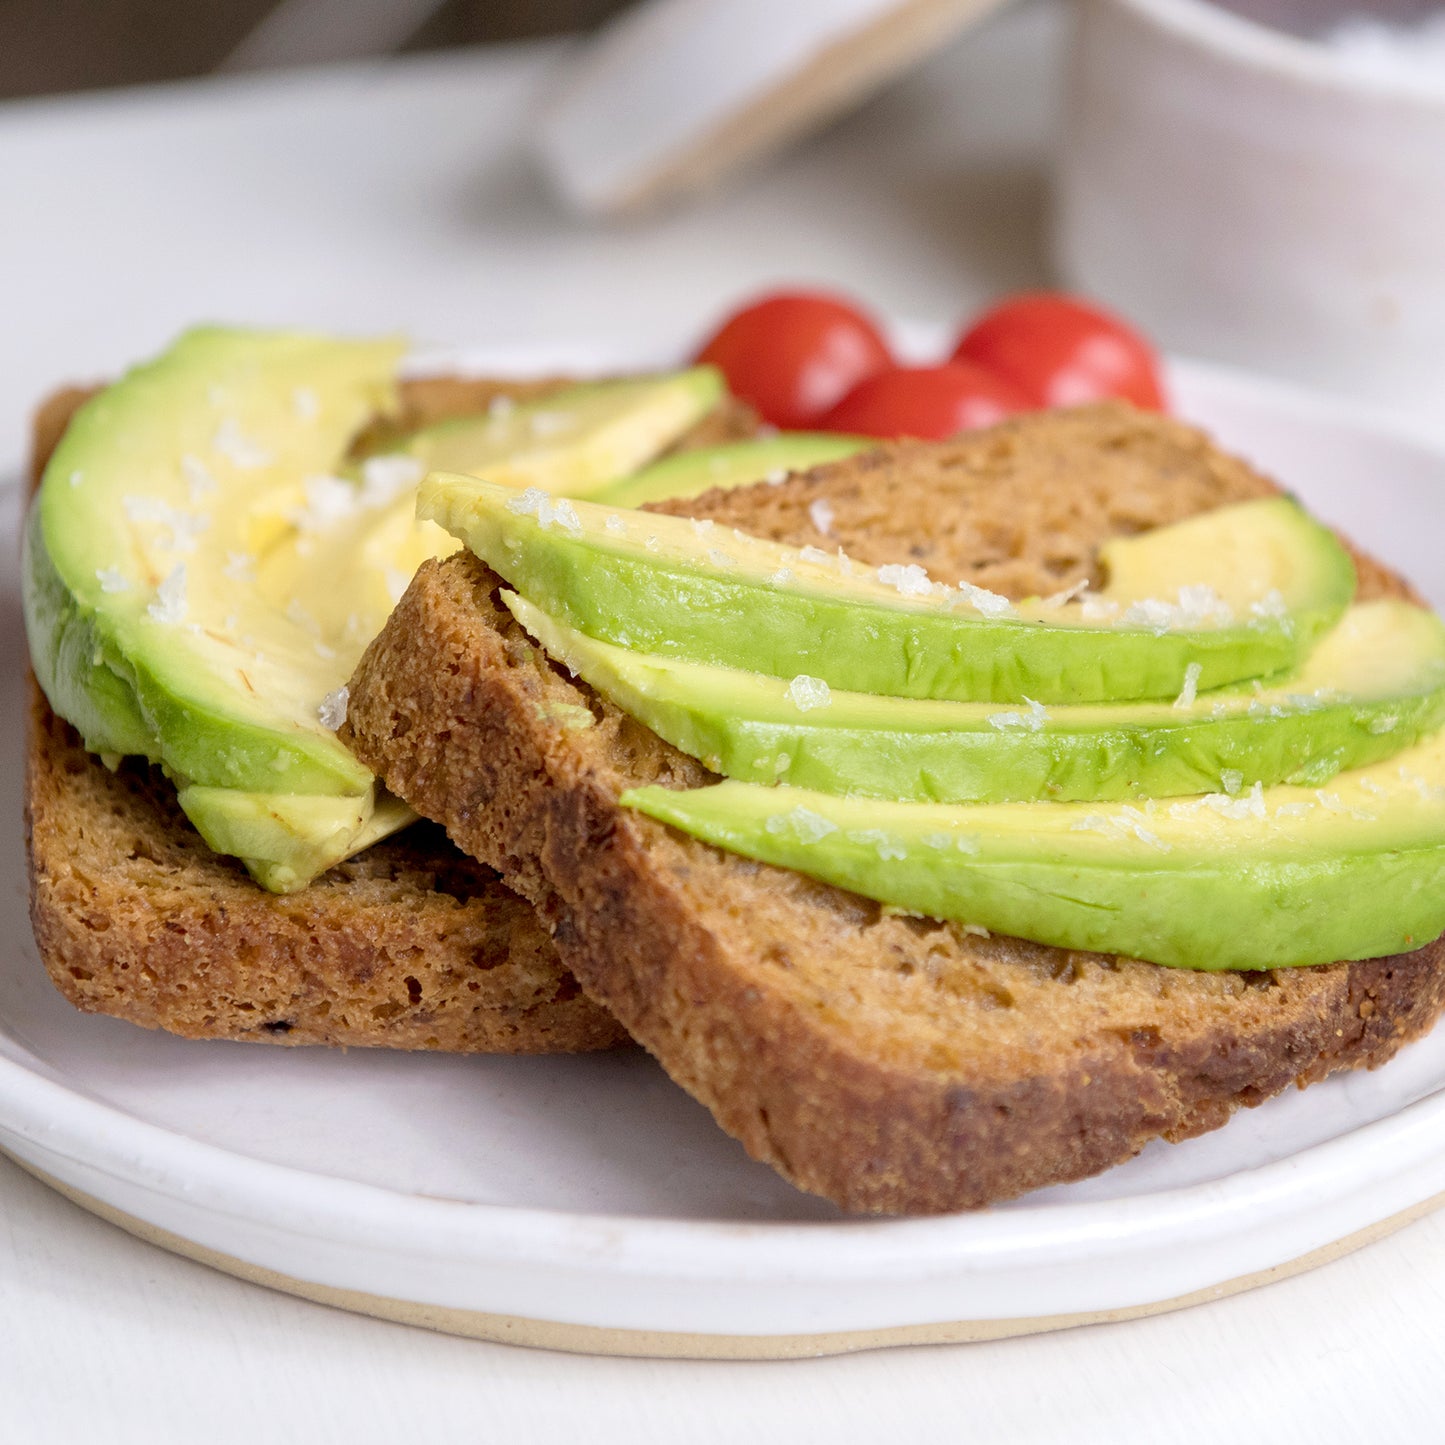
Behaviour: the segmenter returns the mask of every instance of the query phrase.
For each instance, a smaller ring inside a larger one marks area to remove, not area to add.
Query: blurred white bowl
[[[1171,349],[1242,363],[1407,407],[1422,417],[1445,414],[1445,75],[1438,94],[1410,79],[1355,66],[1340,50],[1255,23],[1202,0],[1082,0],[1055,191],[1054,243],[1057,262],[1068,283],[1114,304]],[[1300,0],[1294,8],[1320,27],[1353,11],[1388,8],[1338,0]],[[1230,0],[1236,9],[1277,16],[1284,0]]]

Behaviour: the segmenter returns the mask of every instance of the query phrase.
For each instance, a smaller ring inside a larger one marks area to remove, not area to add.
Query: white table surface
[[[529,103],[559,55],[554,45],[505,48],[400,63],[0,106],[0,476],[20,467],[28,408],[57,381],[105,376],[199,318],[371,330],[397,328],[437,341],[548,340],[612,334],[686,338],[737,296],[775,281],[829,282],[904,316],[956,318],[999,291],[1044,281],[1045,153],[1057,105],[1060,24],[1055,6],[1040,0],[1003,16],[828,133],[711,205],[650,223],[596,230],[558,213],[517,150]],[[343,1314],[243,1284],[144,1245],[86,1214],[0,1160],[0,1441],[17,1444],[448,1440],[631,1442],[950,1440],[1028,1442],[1333,1442],[1368,1428],[1370,1439],[1439,1440],[1445,1404],[1438,1329],[1445,1316],[1445,1217],[1431,1217],[1364,1251],[1292,1281],[1166,1317],[987,1345],[912,1349],[788,1364],[652,1362],[561,1356],[459,1340]]]

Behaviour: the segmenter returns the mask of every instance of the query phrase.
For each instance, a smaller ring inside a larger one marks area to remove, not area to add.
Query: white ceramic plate
[[[1445,1028],[1376,1073],[1344,1076],[1240,1114],[1223,1130],[1179,1146],[1156,1145],[1117,1170],[983,1213],[917,1220],[849,1220],[751,1161],[641,1052],[537,1060],[330,1052],[188,1042],[72,1011],[49,986],[29,936],[20,829],[22,639],[12,536],[0,542],[3,815],[16,821],[0,835],[0,1148],[125,1226],[239,1273],[332,1302],[464,1332],[579,1348],[645,1353],[770,1355],[1006,1333],[1162,1308],[1296,1268],[1416,1212],[1445,1191]],[[1178,409],[1297,490],[1314,509],[1414,578],[1439,606],[1445,599],[1436,558],[1445,518],[1445,457],[1333,404],[1217,369],[1181,364],[1173,372]],[[463,355],[480,370],[600,366],[618,359],[583,349],[572,355]],[[4,503],[13,535],[18,507],[13,492]]]

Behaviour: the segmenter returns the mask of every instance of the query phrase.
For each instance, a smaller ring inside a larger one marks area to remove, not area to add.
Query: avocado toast
[[[750,1150],[796,1183],[855,1211],[922,1212],[973,1207],[1095,1172],[1131,1156],[1153,1138],[1181,1139],[1222,1124],[1235,1108],[1343,1068],[1376,1065],[1432,1023],[1445,999],[1445,950],[1439,943],[1359,962],[1273,969],[1181,970],[1111,954],[1040,944],[896,909],[789,869],[723,851],[643,814],[622,800],[713,785],[716,775],[550,661],[507,606],[503,579],[471,555],[424,566],[352,682],[347,739],[390,787],[534,904],[579,982]],[[1093,583],[1097,555],[1112,540],[1278,493],[1271,483],[1179,423],[1108,405],[1025,419],[945,444],[893,446],[769,486],[713,493],[657,509],[783,544],[833,550],[876,568],[924,568],[1015,604]],[[1355,553],[1359,600],[1410,596],[1408,584]],[[546,721],[582,708],[594,722],[565,728]]]
[[[56,716],[35,688],[27,738],[27,828],[32,920],[41,957],[59,990],[78,1007],[196,1038],[486,1052],[553,1052],[611,1047],[627,1038],[620,1025],[582,993],[530,909],[492,871],[458,853],[436,828],[419,825],[333,867],[302,891],[285,898],[262,890],[235,860],[212,852],[177,806],[175,789],[158,768],[131,757],[112,770],[86,749],[74,728]],[[376,452],[438,423],[474,418],[558,393],[562,381],[511,382],[437,377],[403,382],[398,411],[375,418],[358,440],[358,452]],[[56,394],[36,415],[33,487],[76,414],[94,392],[72,389]],[[754,421],[746,409],[725,400],[681,439],[683,449],[750,437]]]

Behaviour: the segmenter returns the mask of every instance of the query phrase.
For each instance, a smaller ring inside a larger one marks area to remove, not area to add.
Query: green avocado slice
[[[363,422],[394,404],[394,372],[405,345],[398,340],[350,342],[302,334],[206,330],[189,332],[158,360],[136,369],[81,408],[53,454],[28,521],[23,575],[27,629],[37,676],[56,711],[77,725],[92,752],[143,755],[188,782],[262,792],[357,796],[371,787],[371,775],[316,716],[321,698],[347,680],[349,663],[323,655],[310,631],[274,609],[250,609],[236,568],[284,524],[285,509],[304,502],[304,479],[331,469]]]
[[[921,802],[1059,801],[1173,796],[1288,781],[1321,785],[1337,772],[1392,756],[1445,723],[1445,624],[1427,610],[1394,599],[1356,605],[1322,641],[1299,672],[1265,689],[1244,688],[1159,704],[1068,705],[1004,711],[992,704],[905,700],[834,691],[813,677],[781,678],[630,652],[570,629],[508,591],[502,601],[552,657],[661,737],[725,776],[842,794]]]
[[[788,547],[703,521],[555,499],[538,489],[518,492],[477,478],[441,473],[427,477],[418,494],[418,515],[443,525],[533,604],[587,635],[639,651],[788,678],[806,673],[840,689],[902,697],[1049,703],[1174,698],[1192,673],[1199,691],[1293,668],[1353,596],[1354,568],[1338,539],[1283,495],[1224,508],[1110,544],[1100,554],[1110,581],[1099,593],[1078,603],[1055,598],[1017,604],[977,588],[932,582],[918,566],[868,567],[814,548]]]
[[[92,752],[140,755],[163,765],[177,784],[181,806],[213,849],[237,855],[264,886],[285,893],[411,820],[410,810],[376,792],[372,775],[335,737],[347,678],[421,560],[456,549],[454,538],[415,517],[415,490],[425,466],[403,450],[343,466],[349,444],[364,423],[394,408],[402,341],[348,342],[319,336],[210,328],[186,333],[158,360],[134,370],[78,412],[50,463],[27,527],[25,616],[37,675],[55,710],[78,727]],[[716,402],[718,375],[703,368],[680,376],[565,390],[534,406],[430,429],[409,439],[411,452],[468,460],[468,448],[524,437],[526,476],[556,484],[606,481],[615,466],[646,460]]]
[[[848,457],[879,444],[871,439],[835,433],[784,432],[775,436],[686,451],[661,459],[631,476],[624,476],[591,494],[592,501],[634,509],[652,501],[691,498],[713,489],[729,490],[764,481],[781,481],[788,474]]]
[[[1445,931],[1445,734],[1437,734],[1394,758],[1337,776],[1326,791],[1282,785],[1237,797],[1215,794],[1156,804],[1023,803],[957,806],[840,798],[819,792],[730,781],[685,792],[654,786],[624,792],[621,803],[728,851],[799,871],[897,908],[1050,944],[1196,969],[1268,969],[1383,956],[1420,947]]]
[[[409,825],[418,817],[404,802],[377,788],[355,798],[243,792],[235,789],[192,786],[179,790],[180,806],[213,851],[239,858],[257,882],[273,893],[297,892],[325,870]]]
[[[706,365],[667,375],[580,384],[523,404],[495,406],[487,413],[443,421],[415,432],[401,449],[428,469],[463,472],[514,488],[533,486],[565,495],[589,496],[616,478],[628,476],[672,444],[716,407],[727,391],[720,372]]]

